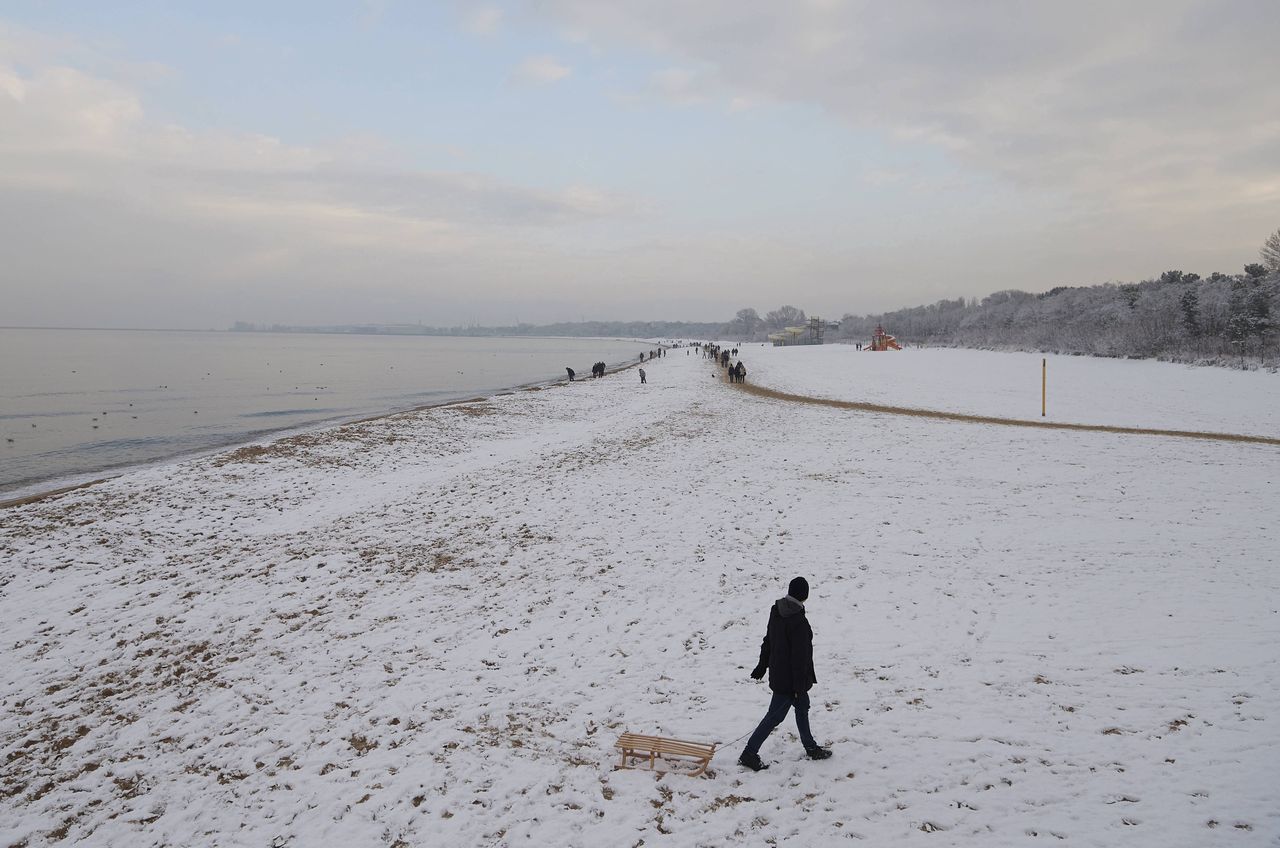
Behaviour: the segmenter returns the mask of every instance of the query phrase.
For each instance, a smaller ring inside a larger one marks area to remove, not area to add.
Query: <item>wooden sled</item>
[[[700,776],[706,771],[715,752],[716,743],[707,744],[631,733],[622,733],[616,744],[621,753],[621,762],[619,767],[624,769],[639,768],[663,772],[670,770],[691,776]],[[693,770],[663,768],[670,763],[694,765]]]

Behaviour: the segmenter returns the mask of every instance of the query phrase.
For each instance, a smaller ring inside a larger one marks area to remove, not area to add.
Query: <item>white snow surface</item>
[[[647,366],[648,386],[633,372],[355,424],[124,476],[62,497],[0,512],[0,764],[0,844],[125,846],[814,845],[905,845],[1274,846],[1280,838],[1280,526],[1280,449],[1178,438],[1049,431],[890,416],[756,398],[718,380],[709,362],[678,350]],[[1004,356],[928,350],[887,354],[747,349],[749,375],[790,391],[845,390],[816,376],[860,355],[881,372],[876,401],[1027,416],[997,375],[969,381],[987,392],[974,399],[952,379]],[[750,679],[771,604],[796,574],[808,576],[817,673],[811,724],[834,757],[807,761],[789,718],[763,746],[768,772],[748,773],[734,761],[770,699],[766,685]],[[1106,402],[1102,422],[1274,432],[1274,401],[1242,406],[1235,375],[1207,368],[1195,374],[1196,404],[1164,399],[1155,366],[1105,363],[1106,379],[1080,396]],[[726,743],[706,777],[616,769],[615,738],[623,730]]]
[[[833,399],[1019,419],[1280,436],[1280,375],[1275,373],[1189,366],[1156,361],[940,348],[913,348],[882,352],[860,351],[850,345],[776,347],[753,344],[740,349],[751,382],[794,393]],[[1046,415],[1041,419],[1042,359],[1045,363]]]

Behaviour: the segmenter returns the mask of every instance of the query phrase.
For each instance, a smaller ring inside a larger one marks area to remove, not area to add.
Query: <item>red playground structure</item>
[[[863,350],[874,351],[901,350],[902,348],[893,336],[886,333],[882,325],[878,324],[874,332],[871,344]]]

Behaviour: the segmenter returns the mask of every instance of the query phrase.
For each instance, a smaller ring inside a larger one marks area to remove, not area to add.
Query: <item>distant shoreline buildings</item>
[[[775,346],[820,345],[824,343],[825,332],[828,327],[839,330],[839,322],[826,322],[815,316],[810,318],[804,326],[788,326],[781,331],[769,334],[767,338]]]

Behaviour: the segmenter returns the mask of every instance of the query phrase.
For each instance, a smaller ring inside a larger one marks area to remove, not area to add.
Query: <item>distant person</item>
[[[740,764],[754,771],[759,771],[768,767],[759,756],[759,750],[769,735],[784,719],[788,711],[794,708],[797,728],[807,755],[810,759],[821,760],[831,757],[831,751],[818,745],[811,733],[808,718],[810,703],[808,692],[816,683],[812,647],[812,630],[806,618],[804,605],[809,595],[809,586],[804,577],[796,577],[790,582],[787,595],[775,602],[770,611],[766,634],[762,643],[759,663],[751,673],[752,679],[761,680],[767,671],[773,696],[767,713],[749,739],[739,759]]]
[[[641,352],[639,356],[639,361],[643,363],[645,360],[645,356],[644,352]]]
[[[647,376],[645,370],[642,368],[640,368],[639,371],[640,380],[641,384],[647,384]]]
[[[569,382],[573,382],[575,377],[575,371],[570,367],[566,367]]]
[[[740,360],[737,364],[735,369],[737,382],[740,383],[744,383],[747,371],[744,363]]]

